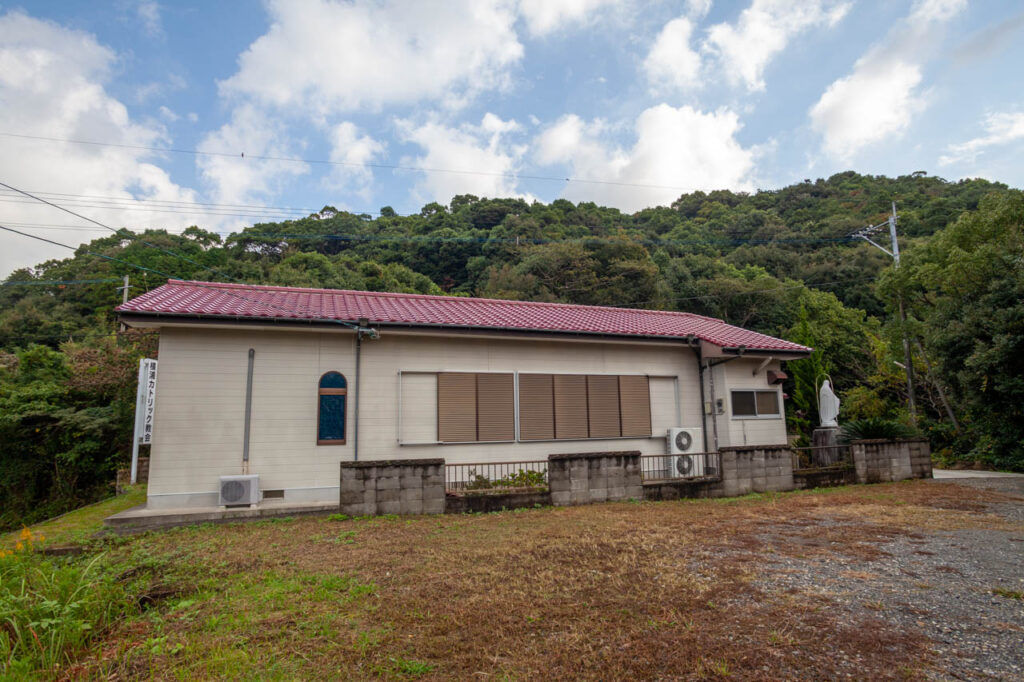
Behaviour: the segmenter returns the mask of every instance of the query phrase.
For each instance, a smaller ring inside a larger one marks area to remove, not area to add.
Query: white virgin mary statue
[[[819,411],[821,426],[823,428],[833,428],[838,427],[837,419],[840,405],[840,401],[834,392],[828,379],[823,380],[819,393]]]

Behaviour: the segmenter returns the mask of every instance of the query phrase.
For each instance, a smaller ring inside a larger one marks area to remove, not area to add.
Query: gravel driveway
[[[902,631],[919,631],[931,640],[934,657],[928,676],[938,680],[1024,679],[1024,528],[1024,477],[971,478],[932,482],[937,486],[963,485],[1004,493],[1003,499],[988,504],[984,511],[1011,522],[1002,529],[919,530],[876,541],[873,556],[860,557],[840,551],[793,557],[791,550],[773,554],[759,583],[769,590],[801,592],[826,598],[857,620],[871,616],[887,621]],[[771,528],[759,538],[768,545],[793,542],[796,537]],[[831,533],[848,521],[827,516],[817,519],[817,534]]]

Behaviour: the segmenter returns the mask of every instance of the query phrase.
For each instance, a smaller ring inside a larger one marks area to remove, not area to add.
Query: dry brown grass
[[[922,675],[927,641],[919,634],[894,629],[879,618],[853,616],[837,611],[826,597],[766,591],[753,582],[771,554],[824,557],[840,554],[870,560],[885,552],[881,545],[893,537],[948,526],[1005,528],[1006,522],[981,512],[998,494],[950,485],[916,482],[723,501],[612,504],[491,514],[332,522],[322,518],[214,527],[156,534],[140,538],[122,550],[158,558],[196,594],[168,600],[109,639],[102,654],[75,671],[79,676],[124,678],[403,679],[741,679],[912,678]]]

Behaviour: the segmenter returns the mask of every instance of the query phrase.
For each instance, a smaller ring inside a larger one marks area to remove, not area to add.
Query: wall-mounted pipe
[[[252,393],[255,349],[250,348],[248,352],[248,361],[245,406],[243,443],[242,464],[242,474],[248,474],[250,439]]]
[[[701,404],[700,407],[702,423],[702,448],[704,452],[708,452],[707,416],[708,406],[711,404],[706,402],[704,373],[705,371],[701,348],[698,344],[696,347],[692,347],[697,361],[698,369],[698,378]],[[717,436],[716,438],[716,451],[717,449]]]

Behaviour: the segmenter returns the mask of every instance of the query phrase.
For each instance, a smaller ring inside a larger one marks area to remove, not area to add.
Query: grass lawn
[[[304,518],[182,528],[100,543],[105,571],[138,582],[136,613],[106,631],[61,674],[78,679],[498,679],[645,679],[916,678],[927,670],[926,639],[913,632],[898,630],[870,613],[850,617],[820,595],[766,590],[756,582],[769,556],[827,559],[877,556],[880,543],[897,535],[956,528],[1008,528],[1008,521],[982,512],[984,501],[997,493],[919,481],[719,500],[607,504],[570,508],[544,508],[488,514],[361,519]]]
[[[125,493],[79,509],[51,520],[32,525],[30,529],[34,535],[43,535],[46,539],[45,544],[51,546],[84,543],[103,528],[103,519],[114,514],[145,503],[146,499],[146,484],[130,485]],[[0,536],[0,548],[9,549],[17,542],[20,530]]]

